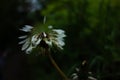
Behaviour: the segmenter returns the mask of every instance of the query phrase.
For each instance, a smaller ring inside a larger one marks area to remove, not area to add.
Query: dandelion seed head
[[[65,36],[66,38],[65,31],[61,29],[52,29],[54,28],[50,25],[49,27],[48,25],[48,30],[50,31],[46,32],[48,31],[41,31],[38,33],[31,35],[32,36],[27,35],[18,37],[20,39],[24,39],[24,40],[19,42],[19,44],[23,44],[22,47],[22,51],[24,51],[28,54],[32,52],[32,50],[36,48],[37,47],[50,48],[54,47],[52,46],[54,45],[60,49],[62,50],[64,45],[65,45],[64,38]],[[19,29],[25,32],[30,32],[31,34],[33,27],[32,26],[26,25],[24,25],[26,26],[21,29]]]

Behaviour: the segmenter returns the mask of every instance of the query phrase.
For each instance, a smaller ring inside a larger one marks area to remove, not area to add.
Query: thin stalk
[[[69,80],[62,70],[59,68],[55,61],[52,57],[50,53],[48,53],[49,58],[55,68],[56,68],[59,73],[64,79],[65,80]]]

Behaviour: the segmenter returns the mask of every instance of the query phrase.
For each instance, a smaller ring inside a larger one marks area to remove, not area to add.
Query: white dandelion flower
[[[50,48],[54,45],[60,49],[63,49],[64,44],[65,46],[64,39],[62,38],[66,37],[65,32],[64,30],[58,29],[52,29],[52,28],[51,24],[49,27],[48,25],[48,29],[50,29],[49,32],[45,31],[43,33],[43,31],[38,33],[31,36],[28,35],[27,37],[27,35],[19,37],[19,39],[26,39],[20,42],[19,43],[19,44],[23,44],[22,49],[23,50],[28,54],[35,48],[37,47]],[[26,26],[19,30],[21,30],[25,32],[30,32],[31,31],[33,27],[31,26],[26,25]]]

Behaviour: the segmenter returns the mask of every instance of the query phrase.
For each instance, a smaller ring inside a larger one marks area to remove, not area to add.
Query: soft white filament
[[[23,39],[27,38],[27,35],[18,37],[19,39]]]
[[[30,32],[33,27],[29,25],[24,25],[26,26],[19,30],[26,32]]]

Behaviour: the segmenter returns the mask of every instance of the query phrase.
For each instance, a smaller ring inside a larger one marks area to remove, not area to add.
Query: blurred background
[[[98,80],[120,80],[120,0],[1,0],[0,3],[0,20],[1,18],[0,27],[0,80],[62,80],[61,76],[60,76],[54,68],[49,60],[46,56],[26,55],[25,53],[21,51],[21,45],[17,45],[20,40],[17,37],[26,34],[18,30],[21,28],[25,25],[30,25],[34,26],[34,25],[43,23],[43,19],[45,15],[47,18],[46,24],[51,25],[52,25],[56,28],[60,28],[65,30],[67,36],[65,39],[66,46],[65,44],[64,49],[62,52],[54,53],[52,54],[54,58],[60,67],[67,75],[69,78],[74,71],[75,73],[75,67],[79,67],[80,70],[79,75],[79,80],[87,80],[88,72],[92,72],[92,75]],[[85,61],[85,65],[81,64]]]

